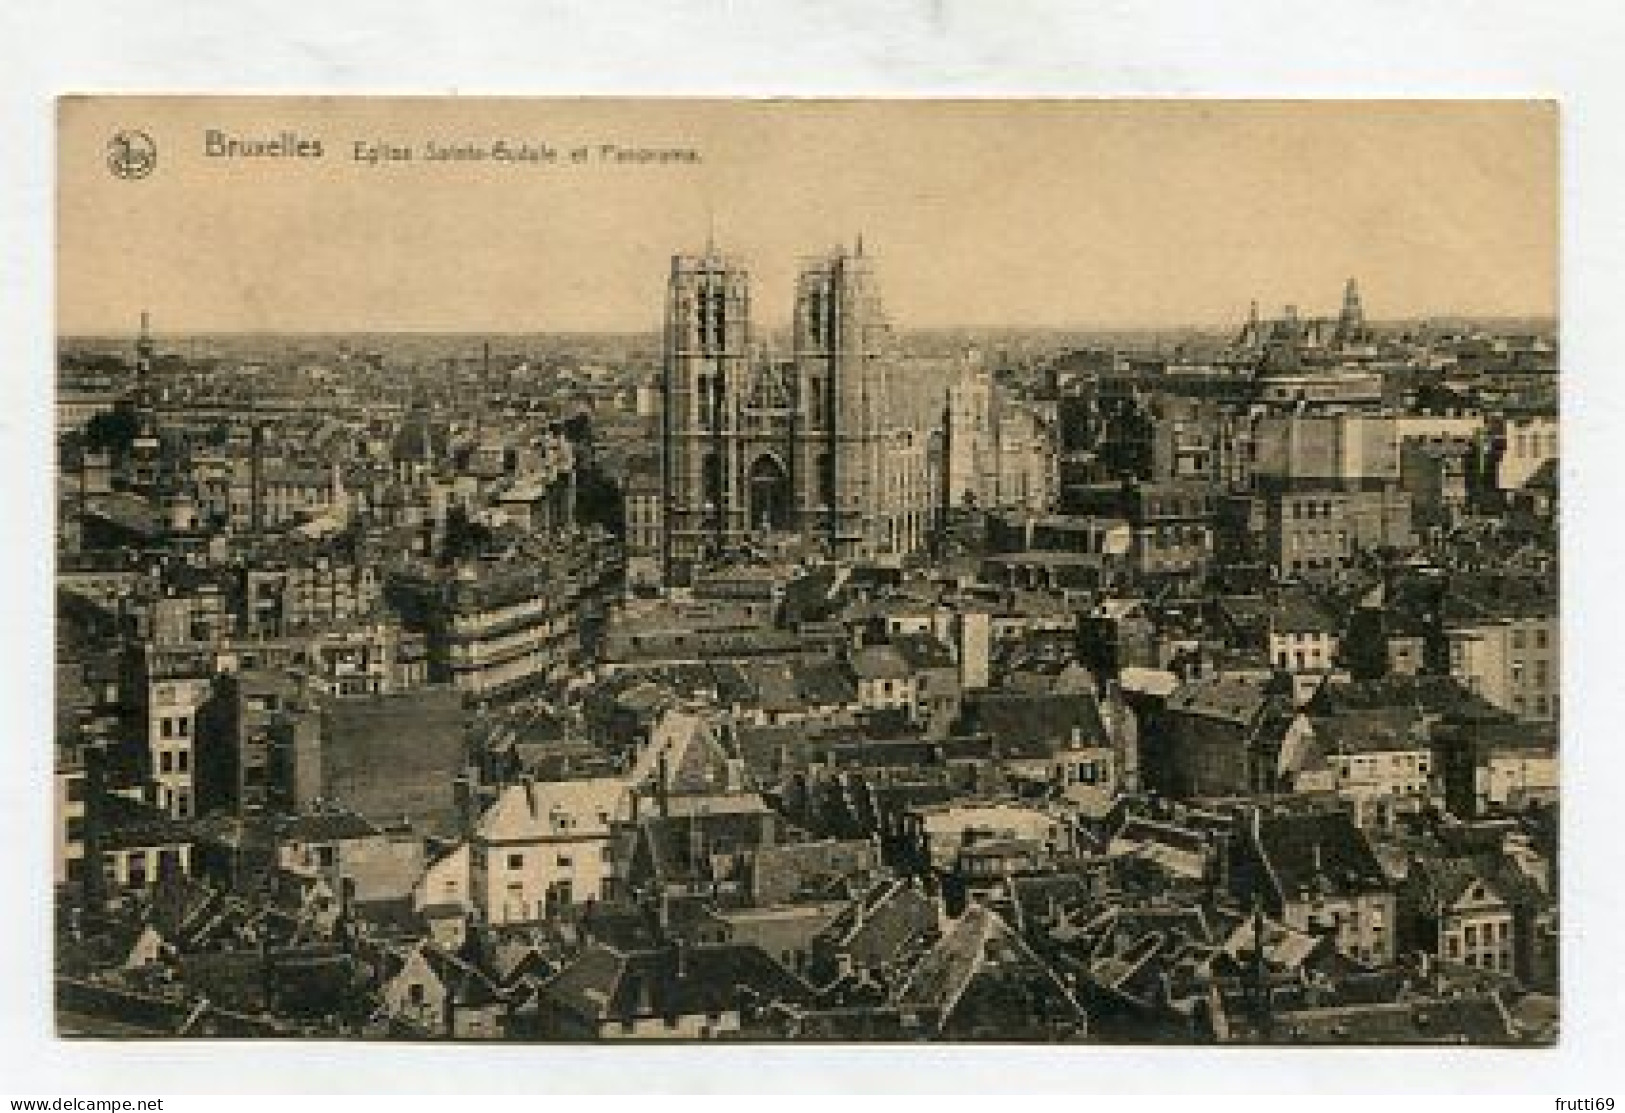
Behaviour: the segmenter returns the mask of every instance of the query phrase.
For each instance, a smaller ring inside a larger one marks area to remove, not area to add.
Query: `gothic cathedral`
[[[863,254],[861,238],[853,251],[839,249],[802,267],[796,284],[790,358],[775,357],[753,336],[750,273],[740,262],[709,247],[703,254],[674,256],[668,284],[663,367],[663,560],[667,583],[683,583],[696,563],[734,551],[755,534],[792,533],[822,541],[832,557],[902,554],[922,544],[931,507],[924,471],[923,437],[888,424],[887,384],[894,351],[871,260]]]

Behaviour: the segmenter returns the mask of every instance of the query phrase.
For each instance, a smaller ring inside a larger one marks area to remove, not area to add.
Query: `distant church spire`
[[[145,421],[150,419],[150,411],[153,401],[152,373],[155,355],[155,346],[151,332],[149,311],[143,309],[140,315],[140,325],[135,347],[136,360],[135,399]]]
[[[154,353],[154,345],[150,329],[150,313],[143,308],[140,315],[139,331],[136,343],[136,352],[139,366],[144,371],[150,368]]]
[[[1365,321],[1362,303],[1356,279],[1352,277],[1346,281],[1337,331],[1337,340],[1342,343],[1354,342],[1362,337],[1365,331]]]

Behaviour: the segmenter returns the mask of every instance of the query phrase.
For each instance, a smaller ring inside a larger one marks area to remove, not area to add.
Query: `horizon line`
[[[152,337],[333,336],[381,335],[400,336],[658,336],[664,325],[656,324],[644,327],[515,329],[511,327],[449,326],[363,326],[340,328],[276,326],[256,328],[205,327],[153,329],[149,333]],[[1090,332],[1105,333],[1210,332],[1241,328],[1248,320],[1243,314],[1231,322],[1133,323],[988,323],[894,326],[897,335],[958,332]],[[1491,322],[1500,321],[1537,321],[1558,325],[1562,314],[1553,311],[1481,312],[1451,310],[1367,318],[1369,328],[1441,321]],[[56,330],[56,340],[136,338],[140,335],[139,323],[134,328]],[[790,328],[790,320],[764,326],[768,332]],[[1305,315],[1303,320],[1336,319],[1336,313]],[[1276,319],[1277,315],[1264,314],[1263,320]]]

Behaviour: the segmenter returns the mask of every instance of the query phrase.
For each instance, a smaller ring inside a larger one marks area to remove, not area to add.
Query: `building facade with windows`
[[[620,778],[595,778],[544,783],[528,779],[504,788],[476,824],[469,840],[470,895],[474,909],[489,924],[537,922],[576,906],[613,897],[617,875],[614,836],[617,825],[628,821],[631,797],[626,781]]]
[[[923,546],[937,507],[940,468],[925,430],[893,410],[891,393],[897,357],[873,264],[859,242],[854,251],[842,248],[803,265],[795,286],[790,359],[772,357],[757,343],[750,276],[743,263],[709,248],[703,254],[675,256],[668,279],[662,395],[663,572],[668,583],[687,583],[699,562],[743,546],[753,535],[785,531],[823,540],[835,556],[899,556]]]

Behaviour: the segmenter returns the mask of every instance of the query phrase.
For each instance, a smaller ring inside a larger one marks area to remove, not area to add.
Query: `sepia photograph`
[[[59,1039],[515,1042],[1307,1046],[1552,1047],[1559,1041],[1560,984],[1559,109],[1552,100],[772,99],[83,95],[57,100],[51,996]]]

